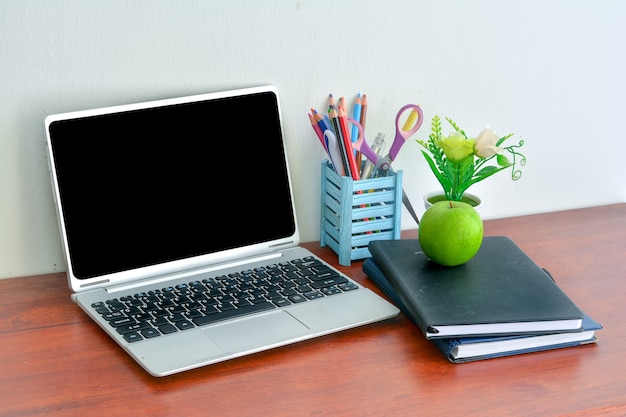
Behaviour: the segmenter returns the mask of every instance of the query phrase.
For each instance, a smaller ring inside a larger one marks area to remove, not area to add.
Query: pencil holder
[[[329,161],[325,160],[322,164],[321,193],[321,217],[320,240],[321,247],[328,246],[338,254],[339,264],[349,266],[352,260],[363,259],[371,256],[368,247],[369,242],[373,240],[383,240],[400,239],[401,229],[402,187],[402,170],[395,172],[390,169],[387,177],[358,180],[345,176],[339,176],[333,169]]]

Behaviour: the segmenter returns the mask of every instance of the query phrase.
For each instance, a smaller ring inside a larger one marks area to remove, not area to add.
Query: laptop
[[[299,245],[299,233],[284,141],[278,92],[275,86],[263,86],[52,115],[45,118],[46,141],[50,172],[72,299],[152,376],[164,376],[394,317],[399,309],[335,269]]]

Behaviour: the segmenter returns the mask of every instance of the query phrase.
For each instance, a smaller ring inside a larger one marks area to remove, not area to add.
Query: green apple
[[[483,224],[480,216],[473,207],[466,203],[458,201],[440,201],[428,208],[420,221],[418,234],[420,245],[425,255],[434,262],[446,266],[457,266],[469,261],[478,251],[481,245],[483,236]]]

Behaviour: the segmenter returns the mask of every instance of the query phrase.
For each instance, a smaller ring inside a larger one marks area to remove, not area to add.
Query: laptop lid
[[[45,121],[51,176],[70,286],[74,292],[150,278],[254,256],[297,245],[299,237],[284,142],[278,93],[275,85],[250,88],[81,111],[48,116]]]

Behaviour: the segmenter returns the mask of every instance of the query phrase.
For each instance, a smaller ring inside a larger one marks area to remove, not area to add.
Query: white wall
[[[288,150],[294,182],[302,241],[319,239],[319,165],[324,156],[306,117],[310,107],[324,108],[328,93],[351,98],[358,92],[367,93],[370,103],[367,134],[371,140],[379,130],[392,136],[395,111],[408,101],[421,104],[428,120],[435,114],[453,117],[469,133],[475,134],[488,123],[501,133],[514,132],[527,143],[524,148],[528,161],[521,180],[513,183],[506,172],[472,188],[485,198],[484,218],[493,218],[626,201],[624,166],[624,130],[626,55],[626,2],[601,0],[533,0],[415,1],[328,0],[132,1],[0,1],[0,278],[64,270],[45,157],[43,120],[46,114],[269,83],[277,85],[281,92]],[[404,187],[417,207],[423,193],[439,188],[420,155],[418,145],[412,141],[405,146],[394,166],[404,170]],[[405,210],[403,228],[415,227]],[[427,138],[428,122],[417,137]]]

